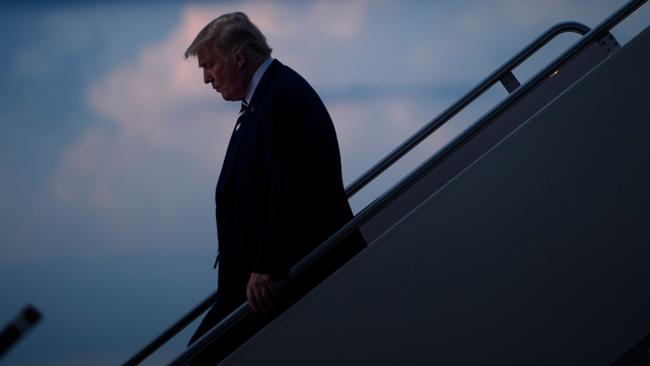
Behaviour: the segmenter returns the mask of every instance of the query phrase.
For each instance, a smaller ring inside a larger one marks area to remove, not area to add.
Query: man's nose
[[[208,71],[209,70],[204,70],[203,75],[204,79],[204,83],[206,83],[207,84],[212,82],[214,80]]]

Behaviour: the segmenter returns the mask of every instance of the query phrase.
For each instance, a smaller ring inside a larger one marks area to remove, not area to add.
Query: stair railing
[[[499,80],[511,95],[485,115],[469,129],[465,131],[452,142],[432,156],[423,166],[441,158],[475,130],[514,104],[524,95],[536,87],[549,77],[565,63],[593,42],[597,42],[604,38],[611,29],[645,3],[648,0],[631,0],[591,31],[585,25],[575,22],[566,22],[557,24],[533,41],[507,62],[486,78],[454,104],[424,126],[346,188],[346,197],[351,197],[374,179],[481,95]],[[292,268],[287,279],[277,284],[279,288],[284,287],[330,249],[358,228],[408,187],[414,178],[420,174],[421,166],[391,189],[368,205],[343,227]],[[557,36],[568,32],[573,32],[584,36],[580,40],[522,86],[511,71]],[[137,365],[188,325],[215,302],[217,291],[209,296],[127,361],[124,365]],[[248,315],[251,311],[247,304],[243,303],[172,362],[171,365],[182,365],[204,349],[217,338],[236,325],[239,320]]]

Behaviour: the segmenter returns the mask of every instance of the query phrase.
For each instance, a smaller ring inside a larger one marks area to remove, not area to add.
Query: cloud
[[[157,43],[142,48],[133,60],[115,69],[103,78],[88,86],[87,97],[88,106],[109,124],[91,124],[74,143],[63,151],[51,182],[52,191],[61,204],[87,209],[103,218],[119,232],[136,232],[145,218],[150,217],[152,222],[172,222],[183,203],[198,194],[192,191],[200,181],[212,181],[218,173],[219,157],[223,156],[233,122],[233,107],[220,104],[218,95],[201,84],[201,76],[195,62],[183,60],[182,53],[196,32],[210,19],[196,10],[188,10],[170,36]],[[202,197],[210,197],[210,184],[203,186]]]
[[[209,217],[213,190],[236,116],[237,105],[222,102],[220,96],[202,83],[202,76],[194,59],[183,60],[182,53],[199,30],[217,14],[235,10],[225,5],[212,7],[189,6],[184,9],[179,23],[166,38],[142,48],[133,58],[90,85],[87,91],[87,102],[90,108],[106,122],[90,124],[77,140],[62,152],[50,184],[54,196],[63,205],[84,209],[103,218],[117,232],[134,236],[145,222],[167,222],[171,225],[180,218],[179,208],[201,201],[204,206],[202,213]],[[361,32],[362,3],[358,3],[342,20],[343,27],[335,32],[325,25],[327,19],[340,10],[340,5],[318,2],[295,8],[285,4],[255,3],[246,4],[244,8],[271,40],[281,43],[299,39],[297,31],[303,26],[312,33],[311,42],[342,42],[352,39]],[[343,125],[339,132],[348,142],[358,129],[354,121]],[[346,118],[348,109],[332,106],[341,121],[349,121],[357,118]]]
[[[4,28],[19,47],[8,44],[9,72],[21,85],[29,84],[35,92],[23,95],[10,86],[4,95],[8,111],[19,103],[41,123],[27,126],[27,118],[13,118],[26,132],[22,134],[6,133],[3,159],[12,159],[19,169],[9,169],[2,182],[8,188],[0,194],[0,207],[8,206],[0,250],[5,277],[6,312],[26,299],[44,305],[49,319],[29,343],[9,356],[26,364],[80,364],[97,357],[97,334],[105,341],[100,344],[112,365],[159,331],[161,324],[178,316],[215,287],[212,266],[215,237],[212,199],[214,187],[238,107],[221,101],[221,97],[203,84],[194,60],[183,60],[181,55],[198,30],[215,15],[240,9],[246,11],[267,35],[277,57],[307,78],[322,96],[336,124],[342,156],[345,181],[351,181],[523,46],[555,21],[576,19],[593,26],[611,11],[592,10],[621,4],[623,0],[541,2],[524,0],[509,8],[506,0],[458,2],[394,1],[310,2],[220,2],[218,6],[185,6],[181,13],[171,3],[128,2],[56,5],[45,27],[30,8],[24,18]],[[461,117],[455,127],[441,131],[351,203],[357,210],[438,147],[465,122]],[[56,136],[69,145],[60,154],[51,140]],[[124,336],[121,325],[136,322],[140,325]],[[26,168],[39,171],[38,179],[21,173]],[[69,334],[92,334],[73,343]],[[77,85],[84,85],[84,98],[77,100]],[[55,155],[56,166],[50,167],[50,155]],[[143,317],[141,309],[156,309]],[[64,94],[70,102],[60,103]],[[61,112],[55,115],[52,104]]]
[[[62,152],[50,185],[56,198],[64,204],[85,207],[108,218],[123,231],[139,219],[143,213],[156,212],[160,220],[174,221],[178,207],[203,201],[203,212],[210,212],[210,198],[235,120],[237,105],[222,102],[220,96],[204,85],[194,59],[184,60],[182,54],[197,32],[218,14],[238,10],[246,11],[267,36],[276,56],[306,77],[323,97],[331,112],[339,135],[346,181],[351,181],[453,101],[446,88],[465,90],[506,59],[506,52],[494,52],[490,36],[508,33],[520,38],[523,30],[530,32],[529,21],[542,22],[570,11],[565,3],[515,5],[509,0],[503,0],[450,10],[446,4],[432,4],[354,1],[348,2],[265,2],[227,3],[214,6],[189,5],[184,8],[177,26],[162,40],[142,47],[133,58],[90,85],[87,92],[87,105],[108,124],[91,124],[75,143]],[[514,19],[507,22],[495,22],[503,11]],[[386,92],[368,96],[358,91],[364,88]],[[541,11],[547,11],[551,15],[534,18]],[[507,42],[513,50],[520,45],[516,42]],[[345,99],[328,97],[345,94]],[[449,133],[435,138],[449,138]]]

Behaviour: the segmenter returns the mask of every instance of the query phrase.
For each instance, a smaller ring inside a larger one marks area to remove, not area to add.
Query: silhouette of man
[[[198,34],[185,53],[185,57],[196,56],[206,84],[210,84],[226,101],[241,101],[241,109],[230,140],[216,188],[215,203],[219,247],[215,268],[218,262],[218,300],[206,315],[190,342],[192,343],[246,300],[254,312],[268,315],[277,303],[277,295],[272,284],[288,274],[290,268],[352,218],[352,213],[346,198],[342,181],[340,156],[336,134],[330,117],[322,101],[306,80],[290,68],[273,58],[265,37],[243,12],[222,15],[209,23]],[[338,254],[336,268],[366,245],[361,238],[346,242],[346,248]]]

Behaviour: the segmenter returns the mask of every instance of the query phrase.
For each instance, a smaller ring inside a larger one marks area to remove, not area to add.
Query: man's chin
[[[226,101],[230,101],[235,102],[233,101],[238,101],[242,100],[241,96],[240,98],[234,97],[234,96],[230,94],[226,94],[219,92],[224,100]]]

